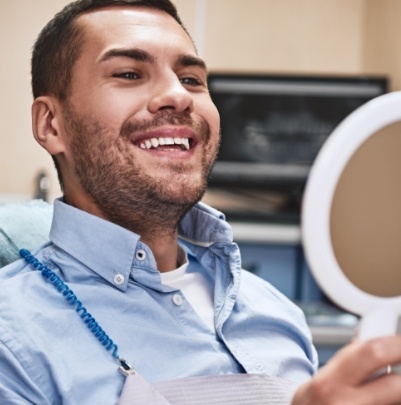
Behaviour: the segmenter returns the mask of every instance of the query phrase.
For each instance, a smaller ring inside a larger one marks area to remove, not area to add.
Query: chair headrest
[[[18,259],[20,249],[25,248],[31,250],[36,248],[48,241],[53,211],[53,205],[40,200],[33,200],[26,203],[16,203],[0,205],[0,268]]]

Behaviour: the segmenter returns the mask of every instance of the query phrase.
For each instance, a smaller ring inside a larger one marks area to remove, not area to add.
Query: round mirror
[[[376,132],[363,143],[353,155],[341,174],[333,197],[330,221],[330,232],[335,256],[346,277],[361,290],[373,295],[383,297],[392,297],[401,296],[401,121],[384,127]]]
[[[306,257],[312,272],[322,289],[335,303],[349,311],[362,316],[361,337],[366,338],[395,332],[401,311],[401,245],[401,130],[401,92],[393,92],[377,98],[367,103],[348,116],[335,130],[322,147],[312,167],[305,190],[302,208],[302,236]]]

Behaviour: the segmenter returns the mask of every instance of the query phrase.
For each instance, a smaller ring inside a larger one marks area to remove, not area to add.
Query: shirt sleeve
[[[23,367],[13,354],[4,343],[0,341],[0,403],[3,405],[25,405],[29,404],[42,405],[53,405],[44,394],[27,373]]]

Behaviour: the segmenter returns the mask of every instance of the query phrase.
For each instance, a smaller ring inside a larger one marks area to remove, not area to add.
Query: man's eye
[[[195,86],[199,86],[203,84],[201,80],[198,79],[193,77],[185,77],[180,79],[181,81],[184,85]]]
[[[140,78],[140,77],[137,73],[133,72],[125,72],[121,73],[115,74],[112,76],[115,77],[128,80],[136,80]]]

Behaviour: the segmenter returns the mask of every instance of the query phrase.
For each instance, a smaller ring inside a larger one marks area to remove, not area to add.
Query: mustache
[[[132,133],[139,132],[145,132],[164,125],[168,125],[187,126],[199,134],[202,140],[208,140],[210,137],[210,128],[206,120],[202,119],[198,122],[196,121],[185,113],[181,114],[174,113],[170,111],[161,111],[149,120],[133,120],[124,122],[120,130],[120,136],[124,138],[129,138]]]

